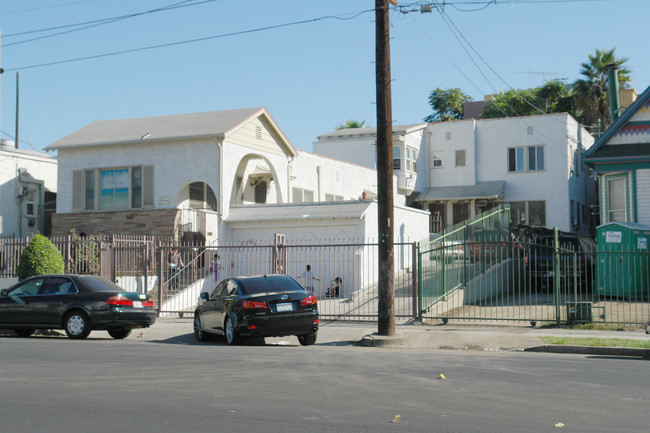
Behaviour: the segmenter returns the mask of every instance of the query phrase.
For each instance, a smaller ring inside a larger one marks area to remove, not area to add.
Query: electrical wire
[[[55,33],[15,42],[3,45],[6,48],[12,46],[54,37],[104,25],[144,15],[204,4],[221,0],[205,0],[194,3],[186,4],[194,0],[183,0],[183,1],[158,8],[136,13],[114,17],[90,21],[85,22],[54,27],[4,35],[5,38],[21,35],[36,33],[73,27],[79,27]]]
[[[22,139],[20,139],[18,144],[17,142],[16,145],[24,143],[25,144],[29,145],[34,151],[38,151],[38,149],[32,144]],[[15,137],[10,134],[9,134],[3,130],[0,130],[0,133],[4,134],[6,136],[15,141],[16,140]]]
[[[357,13],[349,17],[335,16],[326,16],[304,20],[268,26],[228,33],[162,44],[99,54],[76,58],[56,61],[32,65],[10,68],[5,69],[5,72],[19,71],[80,61],[100,58],[138,52],[155,49],[195,43],[210,40],[225,38],[240,35],[293,26],[321,21],[329,19],[344,20],[351,20],[370,12],[374,12],[374,9],[368,9]]]

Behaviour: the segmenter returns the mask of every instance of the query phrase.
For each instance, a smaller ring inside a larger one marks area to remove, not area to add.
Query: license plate
[[[282,312],[293,311],[293,304],[291,303],[281,303],[276,305],[276,311],[278,312]]]
[[[136,308],[142,308],[142,302],[140,301],[133,301],[133,307]]]

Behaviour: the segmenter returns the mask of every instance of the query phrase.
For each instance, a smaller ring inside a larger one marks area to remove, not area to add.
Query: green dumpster
[[[596,286],[598,295],[612,297],[633,299],[650,297],[650,287],[649,274],[650,270],[648,245],[650,238],[650,227],[643,224],[623,222],[612,222],[597,227],[597,235]]]

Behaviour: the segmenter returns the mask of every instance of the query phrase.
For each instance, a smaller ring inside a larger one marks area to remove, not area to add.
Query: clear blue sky
[[[39,150],[95,120],[131,118],[265,106],[296,148],[310,151],[317,136],[332,130],[347,119],[365,121],[367,126],[376,126],[374,47],[374,0],[0,0],[1,66],[6,70],[2,77],[2,138],[15,135],[16,73],[20,72],[20,148]],[[629,59],[627,65],[632,71],[632,85],[640,93],[650,85],[647,22],[650,12],[649,0],[497,0],[448,0],[443,11],[402,13],[396,7],[391,15],[391,39],[393,121],[397,124],[419,123],[431,111],[426,99],[432,89],[458,87],[476,99],[503,89],[537,87],[548,79],[564,78],[571,82],[579,78],[580,64],[596,49],[616,48],[617,56]],[[31,66],[204,38],[208,40],[35,68]],[[73,27],[15,36],[19,33],[85,22],[90,28],[19,44],[25,40],[79,28]],[[137,16],[101,25],[89,22],[144,12],[172,5],[201,4]],[[418,9],[421,2],[398,1],[403,10]]]

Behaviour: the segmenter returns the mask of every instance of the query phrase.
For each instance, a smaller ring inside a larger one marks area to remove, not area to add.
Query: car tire
[[[67,315],[64,321],[64,328],[66,333],[69,338],[74,339],[85,339],[89,335],[91,331],[91,327],[89,319],[86,313],[80,311],[76,311]]]
[[[19,337],[24,338],[26,338],[32,336],[35,331],[34,329],[14,329],[15,334]]]
[[[195,315],[193,323],[193,330],[195,338],[198,341],[205,341],[207,340],[207,336],[205,332],[203,330],[201,326],[201,321],[198,312]]]
[[[314,345],[316,342],[317,338],[317,334],[315,331],[314,333],[298,335],[298,339],[299,343],[303,346]]]
[[[224,327],[224,334],[228,345],[235,345],[240,342],[240,338],[235,328],[235,325],[232,318],[228,315],[225,320]]]
[[[132,330],[131,329],[119,328],[112,328],[114,329],[109,329],[108,332],[111,337],[115,339],[123,339],[127,337],[131,334]]]

